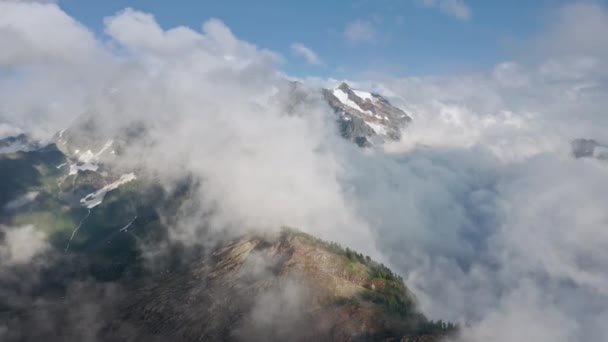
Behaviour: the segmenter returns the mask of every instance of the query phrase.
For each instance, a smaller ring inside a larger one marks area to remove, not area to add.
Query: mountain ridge
[[[378,94],[353,89],[345,81],[336,88],[332,89],[323,89],[322,92],[324,98],[331,108],[339,115],[338,122],[342,136],[349,140],[352,140],[360,146],[364,147],[382,143],[387,140],[399,141],[401,137],[401,130],[412,121],[411,117],[402,110],[394,106],[385,98]]]
[[[172,193],[166,192],[152,180],[142,177],[127,183],[109,187],[121,178],[107,165],[100,164],[98,169],[79,170],[73,175],[67,167],[57,167],[68,162],[68,158],[53,144],[37,150],[0,155],[0,169],[4,187],[19,184],[3,199],[0,245],[4,244],[6,233],[28,227],[44,236],[50,247],[40,257],[42,263],[34,268],[28,264],[10,266],[2,271],[12,275],[0,282],[0,292],[11,301],[0,300],[0,324],[8,327],[8,332],[2,336],[8,341],[32,341],[41,339],[63,341],[80,340],[78,326],[71,323],[72,306],[84,310],[92,306],[96,311],[96,328],[86,333],[101,341],[150,341],[177,338],[186,341],[219,340],[246,341],[281,340],[336,340],[340,341],[415,338],[423,336],[427,341],[436,341],[456,331],[454,326],[429,321],[417,308],[416,300],[399,277],[387,268],[358,253],[292,229],[254,231],[244,235],[223,238],[212,244],[201,235],[201,242],[188,247],[178,243],[166,245],[171,219],[164,219],[178,216],[180,208],[196,185],[186,181]],[[81,201],[105,188],[107,192],[93,207]],[[6,203],[18,196],[25,196],[22,202],[7,209]],[[103,297],[99,303],[79,302],[79,297],[94,298]],[[50,321],[40,322],[40,311],[51,317]],[[151,259],[144,254],[163,251]]]

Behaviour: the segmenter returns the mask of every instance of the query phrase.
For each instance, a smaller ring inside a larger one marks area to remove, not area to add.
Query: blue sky
[[[269,0],[175,1],[145,0],[110,0],[98,1],[62,0],[58,3],[65,11],[99,34],[103,33],[103,18],[128,7],[153,14],[165,29],[183,24],[199,31],[203,22],[210,18],[218,18],[231,28],[237,37],[261,47],[281,53],[286,59],[281,68],[293,76],[351,77],[367,73],[388,74],[395,76],[443,75],[464,72],[492,66],[511,57],[517,47],[541,30],[553,11],[568,1],[562,0],[522,0],[500,1],[476,0],[364,0],[342,1],[311,0],[305,1]],[[314,52],[321,64],[314,65],[292,51],[291,45],[297,41]]]

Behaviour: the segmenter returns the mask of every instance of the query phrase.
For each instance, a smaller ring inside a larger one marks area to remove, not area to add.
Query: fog
[[[163,30],[151,15],[130,8],[104,19],[105,35],[100,38],[66,14],[56,4],[4,1],[0,2],[0,132],[26,132],[46,141],[83,114],[94,117],[103,136],[138,124],[146,128],[146,138],[126,148],[116,167],[145,173],[169,189],[183,176],[193,175],[202,183],[191,203],[195,204],[171,227],[171,239],[198,244],[203,220],[206,234],[237,234],[256,229],[275,229],[285,225],[349,246],[387,263],[399,273],[418,298],[423,312],[433,318],[461,322],[463,341],[598,341],[608,337],[608,267],[608,210],[608,164],[595,159],[573,159],[569,142],[575,138],[605,139],[608,131],[608,88],[608,9],[588,2],[558,8],[545,28],[520,47],[529,54],[471,74],[397,79],[392,77],[349,81],[357,87],[377,91],[410,114],[414,122],[404,129],[402,141],[362,150],[338,136],[331,110],[312,88],[338,85],[338,80],[300,79],[311,91],[308,100],[289,109],[280,94],[287,90],[286,76],[281,70],[282,56],[239,39],[218,19],[205,20],[198,31],[183,26]],[[0,247],[0,255],[22,262],[47,247],[16,235]],[[278,305],[264,296],[257,309],[265,311]],[[288,294],[298,291],[286,289],[286,305],[299,306]],[[33,249],[15,249],[18,243]],[[31,234],[30,227],[18,231]]]

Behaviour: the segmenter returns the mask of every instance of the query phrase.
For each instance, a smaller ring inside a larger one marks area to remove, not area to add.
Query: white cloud
[[[323,64],[322,62],[314,51],[307,47],[303,44],[298,42],[294,42],[296,43],[291,44],[290,48],[293,54],[300,57],[304,58],[309,64],[315,65],[319,65]]]
[[[369,21],[358,19],[348,23],[345,28],[343,34],[347,42],[353,45],[366,44],[372,44],[376,42],[378,38],[378,34],[376,29],[372,23]]]
[[[472,11],[466,4],[463,0],[415,0],[419,5],[430,8],[435,8],[443,13],[454,17],[460,20],[469,20],[472,15]]]
[[[25,3],[55,3],[58,1],[56,0],[0,0],[0,2],[13,2],[20,3],[18,2]]]
[[[4,235],[4,240],[0,244],[0,272],[3,268],[18,265],[26,265],[32,262],[32,259],[50,249],[50,246],[44,234],[36,230],[33,226],[11,227],[0,226],[0,230]]]
[[[53,62],[58,63],[70,63],[72,67],[80,63],[94,62],[96,55],[101,51],[91,32],[67,15],[56,4],[27,3],[10,1],[0,3],[2,14],[0,18],[0,38],[3,42],[3,47],[0,51],[0,66],[11,66]],[[46,39],[44,35],[53,36],[53,40]]]
[[[589,2],[576,2],[556,9],[551,15],[552,19],[544,30],[530,42],[531,46],[527,49],[527,53],[534,52],[541,58],[549,56],[570,57],[568,58],[594,57],[600,61],[605,61],[608,56],[608,37],[602,33],[608,32],[608,12],[599,3]]]
[[[528,81],[528,77],[525,72],[520,65],[514,62],[504,62],[499,64],[494,68],[493,75],[496,80],[502,85],[509,87],[519,87],[527,85]]]
[[[23,64],[39,66],[15,79],[0,79],[0,102],[16,114],[8,119],[22,120],[35,111],[39,120],[20,121],[20,127],[34,129],[49,121],[65,124],[85,110],[97,119],[101,132],[107,135],[139,122],[147,129],[145,143],[128,146],[122,167],[140,167],[163,181],[166,188],[185,175],[194,176],[202,184],[172,227],[172,237],[195,244],[206,230],[225,232],[288,224],[380,257],[399,271],[418,297],[425,313],[437,318],[468,322],[464,337],[471,341],[529,339],[540,341],[595,341],[607,336],[608,298],[606,212],[601,205],[608,202],[608,167],[597,160],[572,160],[569,151],[570,138],[603,138],[608,128],[604,49],[577,40],[591,39],[587,30],[579,30],[572,19],[542,35],[548,41],[564,36],[569,49],[546,48],[541,62],[528,64],[518,61],[506,62],[485,73],[459,77],[386,79],[379,85],[360,83],[361,88],[374,88],[413,115],[414,122],[405,130],[403,143],[385,147],[390,151],[370,150],[363,152],[335,137],[332,115],[317,95],[287,115],[284,104],[269,96],[289,89],[276,69],[276,55],[240,40],[220,20],[207,21],[200,31],[184,28],[162,29],[150,15],[129,9],[105,20],[110,43],[101,45],[54,5],[35,8],[44,20],[57,20],[55,29],[67,33],[55,41],[46,39],[45,32],[20,23],[20,17],[27,18],[30,7],[0,7],[18,16],[5,21],[18,36],[31,36],[26,50],[21,40],[8,40],[6,48],[28,58],[3,57],[6,65],[19,73]],[[350,26],[351,43],[373,42],[377,35],[370,23],[359,21]],[[608,34],[604,32],[605,8],[594,7],[602,12],[583,11],[596,22],[598,41]],[[78,45],[81,39],[85,47],[72,54],[62,51],[66,44]],[[581,58],[570,52],[585,52]]]

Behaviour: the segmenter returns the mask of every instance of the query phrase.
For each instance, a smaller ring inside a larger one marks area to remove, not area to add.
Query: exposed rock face
[[[342,83],[339,87],[332,90],[324,89],[323,92],[324,97],[329,104],[339,116],[338,122],[340,126],[341,134],[346,138],[354,141],[361,146],[366,146],[384,142],[386,139],[395,140],[399,140],[401,136],[400,130],[408,123],[411,122],[411,118],[402,110],[391,105],[389,101],[380,95],[352,89],[348,84]]]
[[[577,158],[596,158],[600,160],[608,160],[608,146],[601,144],[595,140],[591,139],[576,139],[571,142],[572,150],[573,155]]]
[[[0,328],[7,326],[9,334],[0,336],[2,341],[81,341],[85,335],[97,341],[285,341],[400,341],[437,341],[455,330],[429,321],[417,310],[415,300],[400,278],[385,267],[357,253],[289,229],[271,235],[256,233],[211,247],[199,245],[188,249],[167,242],[168,227],[175,222],[181,204],[197,186],[196,180],[186,180],[169,193],[149,179],[119,182],[124,177],[114,173],[112,162],[130,142],[146,140],[146,125],[137,123],[117,131],[91,113],[85,113],[70,127],[55,136],[52,145],[0,154],[0,225],[12,226],[31,225],[44,230],[53,249],[53,261],[44,264],[44,273],[26,285],[34,290],[22,294],[22,279],[0,280]],[[364,146],[399,137],[399,129],[412,119],[379,95],[353,90],[344,84],[334,91],[324,90],[325,97],[338,114],[342,135]],[[290,113],[305,115],[307,101],[320,102],[318,89],[301,89],[297,83],[290,83],[276,100]],[[147,268],[148,260],[140,246],[146,246],[145,252],[164,250],[153,260],[163,265],[162,270]],[[29,144],[26,135],[0,141],[0,148]],[[82,201],[106,188],[104,196],[93,208]]]

